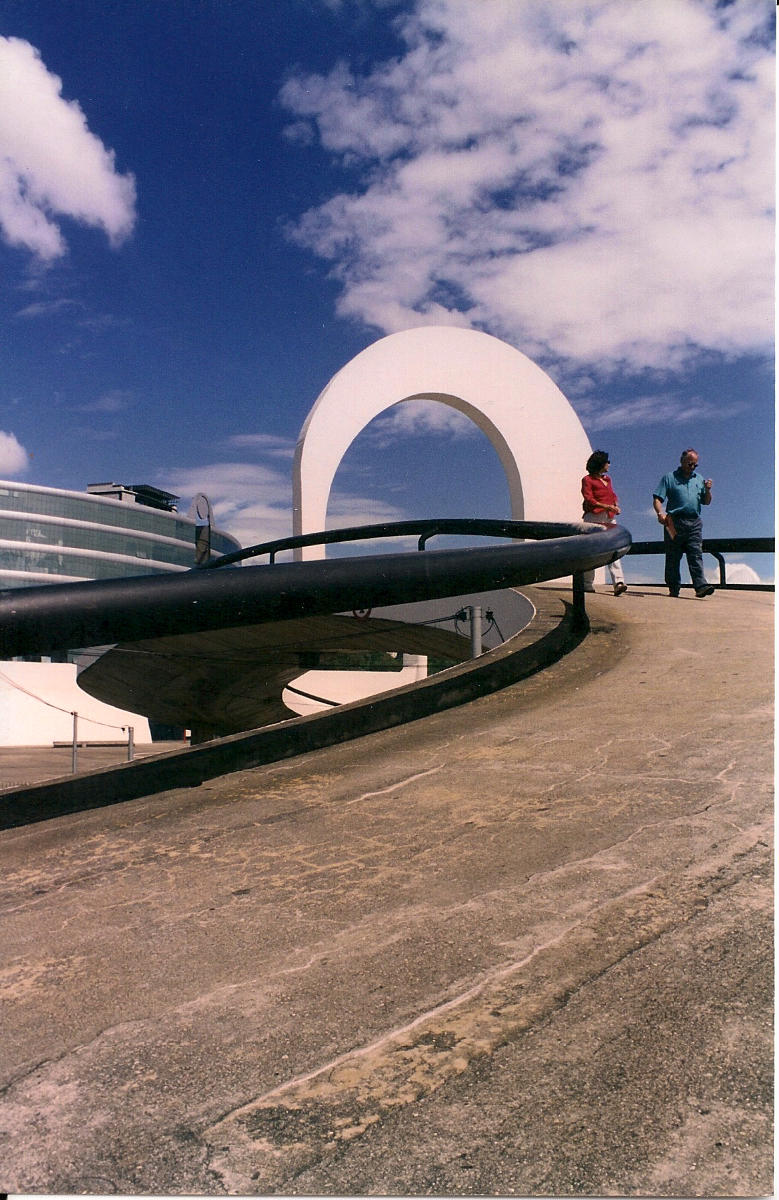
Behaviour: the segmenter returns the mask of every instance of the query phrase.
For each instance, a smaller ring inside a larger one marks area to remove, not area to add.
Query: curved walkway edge
[[[532,602],[536,612],[527,626],[500,646],[471,661],[453,666],[425,680],[324,712],[297,718],[160,755],[148,755],[133,761],[0,792],[0,830],[153,794],[172,788],[198,786],[206,780],[232,772],[260,766],[412,721],[465,703],[516,682],[551,664],[579,643],[587,630],[577,628],[574,610],[559,589],[520,588]]]

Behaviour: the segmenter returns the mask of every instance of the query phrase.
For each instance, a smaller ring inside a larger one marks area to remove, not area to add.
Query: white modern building
[[[213,527],[211,508],[206,496],[198,495],[186,517],[176,512],[176,495],[148,485],[90,484],[85,493],[8,481],[0,481],[0,588],[7,589],[188,570],[241,546],[235,538]],[[79,740],[94,742],[125,741],[132,726],[137,744],[153,741],[148,718],[101,703],[81,690],[77,683],[78,667],[89,661],[76,652],[61,656],[69,661],[13,661],[0,664],[0,746],[43,746],[72,739],[75,713]]]
[[[175,495],[147,485],[128,486],[115,483],[90,484],[84,493],[16,482],[0,481],[0,588],[10,588],[188,570],[204,560],[241,548],[238,540],[212,527],[210,507],[206,498],[199,495],[186,518],[177,512]]]

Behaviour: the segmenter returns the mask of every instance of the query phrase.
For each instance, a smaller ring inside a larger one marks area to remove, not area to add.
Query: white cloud
[[[577,410],[588,431],[593,432],[605,429],[611,430],[638,425],[661,424],[665,426],[700,421],[723,420],[737,415],[747,410],[749,406],[746,401],[728,401],[717,404],[698,398],[669,394],[640,396],[610,407],[591,400],[582,401],[577,404]]]
[[[36,49],[23,39],[0,37],[0,229],[7,243],[29,250],[44,262],[63,256],[67,248],[55,213],[103,230],[114,245],[130,235],[135,219],[135,184],[132,176],[117,173],[114,156],[88,128],[85,116],[77,102],[63,99],[61,80],[47,70]]]
[[[281,100],[335,158],[362,172],[361,186],[306,212],[291,235],[329,262],[342,285],[339,312],[386,332],[444,320],[486,328],[538,358],[591,364],[598,369],[675,366],[700,347],[734,354],[767,347],[773,333],[773,68],[766,31],[774,10],[763,0],[720,6],[709,0],[489,0],[422,0],[402,20],[407,53],[359,76],[341,62],[329,74],[292,77],[282,90]]]
[[[423,399],[415,399],[402,402],[392,407],[386,414],[372,421],[362,436],[381,447],[391,446],[398,437],[428,434],[458,438],[478,435],[479,431],[475,423],[462,413],[448,405],[438,401]]]
[[[26,450],[19,442],[14,434],[0,431],[0,476],[4,478],[14,478],[24,473],[29,465],[29,458]]]
[[[111,389],[97,397],[92,401],[85,402],[84,404],[75,406],[75,411],[94,413],[114,414],[125,410],[133,404],[134,398],[133,392],[125,389]]]
[[[211,502],[217,526],[234,536],[246,546],[292,535],[292,485],[290,472],[254,463],[217,462],[189,468],[174,468],[158,474],[158,485],[181,496],[183,501],[182,512],[197,493],[204,492]],[[329,500],[327,527],[333,528],[406,519],[403,511],[380,500],[351,494],[335,489]]]
[[[726,579],[728,584],[756,585],[762,582],[773,582],[773,580],[763,581],[757,571],[747,564],[742,562],[726,562]],[[706,577],[710,582],[718,583],[720,578],[719,567],[716,566],[705,570]]]
[[[296,444],[290,439],[282,436],[260,433],[234,435],[227,439],[227,446],[238,449],[255,449],[259,454],[274,458],[293,459]]]
[[[728,583],[739,584],[756,584],[761,582],[760,575],[751,567],[747,563],[736,563],[728,564],[726,570],[726,575]]]
[[[331,494],[328,506],[327,529],[399,521],[408,519],[406,512],[382,500],[373,497],[357,496],[334,490]]]
[[[28,319],[51,316],[64,311],[70,311],[75,308],[83,307],[79,302],[65,298],[61,298],[56,300],[35,302],[24,307],[15,314],[17,318]]]

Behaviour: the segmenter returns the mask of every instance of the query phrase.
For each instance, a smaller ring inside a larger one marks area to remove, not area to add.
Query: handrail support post
[[[584,573],[580,571],[574,571],[572,578],[573,606],[573,627],[576,632],[585,632],[589,627],[589,622],[586,610],[584,583]]]

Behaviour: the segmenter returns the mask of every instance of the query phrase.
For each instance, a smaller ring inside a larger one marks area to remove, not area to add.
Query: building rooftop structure
[[[240,548],[240,543],[228,533],[213,528],[210,503],[199,495],[187,516],[177,513],[178,496],[148,484],[91,483],[85,492],[0,480],[0,589],[27,589],[41,585],[74,583],[187,571]],[[122,728],[133,726],[139,743],[152,740],[153,733],[145,716],[98,702],[77,687],[77,669],[95,658],[95,652],[85,657],[80,647],[65,652],[36,661],[6,663],[0,675],[0,746],[49,745],[71,738],[75,714],[81,722],[81,735],[93,742],[123,737]]]
[[[94,495],[99,495],[120,500],[125,502],[136,503],[169,512],[177,512],[176,503],[178,496],[148,484],[134,484],[129,486],[112,482],[92,483],[87,486],[87,493]]]
[[[241,547],[239,542],[226,532],[213,528],[209,517],[179,514],[175,506],[178,496],[148,484],[127,485],[113,482],[89,484],[85,492],[0,480],[0,587],[11,588],[186,570]]]

